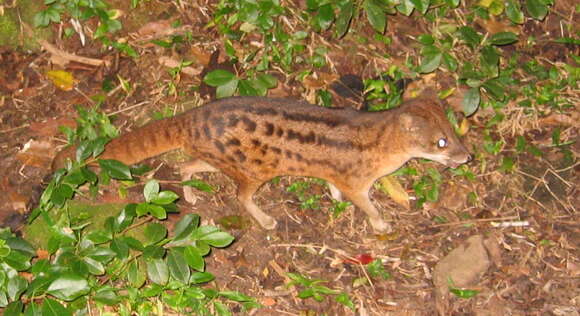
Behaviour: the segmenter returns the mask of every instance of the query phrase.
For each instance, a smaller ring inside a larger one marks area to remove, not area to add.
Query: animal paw
[[[380,219],[370,219],[371,226],[372,226],[376,233],[389,233],[393,230],[392,229],[391,225],[385,222],[384,220]]]
[[[258,223],[259,221],[260,226],[267,230],[271,230],[275,229],[277,225],[277,221],[272,217],[270,216],[266,216],[268,217],[258,218],[260,219],[257,218]]]

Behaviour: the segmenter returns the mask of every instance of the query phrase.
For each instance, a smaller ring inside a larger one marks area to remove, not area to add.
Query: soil
[[[409,165],[421,171],[435,167],[443,176],[439,202],[406,210],[378,189],[370,192],[375,205],[393,218],[394,234],[375,236],[362,212],[351,206],[336,218],[331,213],[332,201],[325,185],[307,179],[284,177],[264,185],[254,200],[279,221],[275,231],[264,231],[244,213],[235,198],[235,184],[223,174],[205,174],[198,176],[218,189],[214,194],[199,192],[199,200],[194,206],[179,201],[181,213],[198,212],[206,222],[217,223],[233,218],[235,223],[225,228],[237,238],[228,249],[214,251],[207,261],[208,270],[216,276],[216,287],[236,290],[259,299],[264,306],[253,315],[354,315],[351,311],[329,297],[321,302],[297,298],[297,289],[285,287],[288,271],[328,281],[325,286],[349,293],[358,310],[357,315],[435,315],[437,310],[432,274],[437,263],[472,235],[482,235],[496,245],[498,257],[473,287],[480,293],[471,299],[449,298],[447,310],[449,315],[578,315],[580,306],[580,227],[578,223],[578,125],[561,125],[562,135],[577,144],[571,146],[572,160],[568,160],[554,147],[548,146],[555,125],[523,123],[515,135],[507,128],[499,128],[495,137],[513,145],[517,135],[524,135],[529,143],[539,144],[544,154],[540,157],[508,151],[496,156],[483,152],[483,125],[493,114],[482,110],[469,120],[473,125],[463,140],[478,154],[469,167],[476,175],[474,180],[467,180],[434,163],[413,161]],[[107,113],[114,113],[114,123],[123,131],[150,120],[156,113],[174,113],[207,101],[212,93],[200,94],[201,72],[217,67],[203,64],[216,49],[226,56],[216,31],[204,27],[207,17],[199,7],[177,8],[172,5],[152,6],[145,0],[142,10],[149,13],[140,19],[128,13],[122,36],[139,47],[139,58],[130,58],[90,40],[83,48],[77,36],[58,40],[56,45],[63,51],[110,62],[110,67],[96,67],[72,62],[64,68],[53,63],[48,52],[29,53],[7,48],[0,50],[0,165],[4,175],[0,181],[0,221],[15,229],[21,229],[33,193],[48,173],[51,158],[65,142],[58,130],[58,125],[71,125],[75,116],[75,106],[94,107],[93,95],[109,94],[99,108]],[[332,66],[319,71],[336,77],[349,73],[368,79],[391,65],[378,58],[365,58],[382,54],[391,56],[390,62],[403,66],[406,54],[413,52],[414,38],[430,28],[421,18],[390,16],[387,34],[393,38],[393,44],[380,47],[364,47],[348,36],[338,42],[328,34],[322,34],[320,41],[331,41],[334,48],[328,55]],[[566,14],[551,14],[545,22],[525,23],[521,37],[535,36],[540,42],[523,53],[531,59],[540,56],[547,60],[572,64],[571,56],[578,53],[578,47],[556,43],[541,35],[560,32],[560,22],[569,18]],[[196,40],[178,49],[165,49],[139,41],[145,24],[178,19],[189,26]],[[181,157],[170,154],[144,162],[154,168],[161,166],[154,177],[167,183],[179,180],[176,166]],[[286,190],[295,181],[312,181],[306,195],[321,195],[320,210],[301,209],[298,196]],[[294,79],[283,79],[271,95],[310,98],[313,92]],[[366,257],[382,259],[391,279],[373,278],[369,281],[363,265],[352,259]],[[193,60],[192,71],[198,75],[179,74],[173,78],[159,59],[162,55],[178,60]],[[68,91],[58,88],[45,76],[48,70],[62,69],[74,75],[75,87]],[[111,80],[118,86],[118,77],[130,83],[132,90],[117,89],[107,93],[102,90],[102,81]],[[516,159],[516,170],[507,173],[498,171],[503,155]],[[122,201],[113,186],[93,203]],[[431,81],[454,84],[449,75],[442,73]],[[412,193],[412,178],[401,177],[402,186]],[[556,1],[555,11],[572,12],[563,2]],[[132,188],[128,199],[138,199],[142,186]],[[503,227],[491,223],[524,222],[528,225]],[[37,154],[20,154],[30,141]],[[164,183],[163,188],[181,193],[180,186]],[[468,199],[475,194],[477,203]],[[354,281],[362,278],[362,285]]]

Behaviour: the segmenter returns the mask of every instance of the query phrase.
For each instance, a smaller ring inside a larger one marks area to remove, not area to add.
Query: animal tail
[[[188,127],[186,123],[188,122],[182,114],[174,117],[152,122],[120,136],[110,141],[105,147],[104,151],[99,158],[104,159],[114,159],[129,165],[131,165],[166,152],[183,147]],[[54,159],[52,165],[52,171],[59,169],[64,167],[68,159],[74,159],[76,151],[76,146],[69,146],[58,153]]]

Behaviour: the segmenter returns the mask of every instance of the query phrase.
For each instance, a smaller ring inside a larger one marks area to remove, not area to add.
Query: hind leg
[[[238,199],[244,207],[260,225],[262,227],[267,230],[273,230],[277,225],[277,221],[272,217],[263,212],[254,202],[252,197],[262,184],[262,182],[245,178],[246,179],[237,179],[238,187]]]
[[[193,174],[203,172],[218,172],[219,170],[206,162],[202,160],[196,159],[191,161],[187,162],[181,164],[179,168],[182,181],[186,181],[192,179]],[[183,186],[184,199],[189,203],[193,205],[198,200],[193,191],[192,187],[188,186]]]

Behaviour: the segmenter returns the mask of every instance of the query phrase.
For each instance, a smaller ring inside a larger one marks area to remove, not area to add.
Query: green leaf
[[[479,33],[477,33],[472,27],[464,26],[460,28],[459,28],[458,32],[459,32],[461,39],[465,41],[467,45],[473,48],[477,47],[480,44],[482,37]]]
[[[258,95],[258,91],[254,88],[249,80],[240,80],[239,83],[239,94],[242,96],[256,96]]]
[[[216,69],[206,74],[203,80],[206,84],[210,86],[215,87],[223,86],[236,80],[236,76],[230,72],[226,70],[218,69]]]
[[[100,289],[93,297],[96,301],[110,306],[115,305],[121,302],[121,296],[120,296],[111,288],[107,288],[103,289]]]
[[[163,285],[167,284],[169,277],[169,272],[168,267],[166,263],[163,259],[151,259],[147,261],[147,273],[149,280],[156,284]]]
[[[349,308],[354,311],[355,310],[355,306],[354,304],[347,293],[343,292],[342,292],[336,296],[335,299],[337,302]]]
[[[397,10],[401,13],[406,16],[410,16],[413,11],[415,7],[412,1],[410,0],[401,0],[399,4],[396,7]]]
[[[461,289],[453,287],[452,287],[448,290],[453,294],[457,296],[457,297],[466,299],[471,298],[478,294],[480,292],[477,290]]]
[[[443,60],[443,62],[447,69],[453,72],[455,72],[456,71],[458,67],[458,63],[456,59],[450,54],[446,52],[442,54]]]
[[[198,271],[203,272],[205,268],[205,263],[203,257],[200,253],[195,247],[191,246],[187,246],[186,248],[185,246],[184,254],[185,260],[190,267]]]
[[[41,310],[42,312],[42,316],[72,316],[72,313],[60,303],[57,301],[49,298],[45,298],[43,301]]]
[[[223,316],[231,316],[232,314],[228,307],[224,304],[218,301],[214,301],[213,305],[218,315]]]
[[[143,192],[146,202],[150,202],[156,197],[160,190],[158,181],[157,181],[153,179],[148,181],[144,187]]]
[[[494,46],[489,45],[483,47],[481,51],[481,58],[480,56],[482,69],[488,76],[493,78],[498,76],[499,72],[499,54]]]
[[[9,304],[6,307],[3,311],[3,316],[20,316],[22,312],[23,308],[23,304],[19,299],[18,301],[14,301]]]
[[[120,180],[128,180],[132,179],[130,168],[126,165],[119,161],[115,160],[99,159],[99,166],[112,178]]]
[[[126,242],[121,239],[117,238],[116,238],[111,241],[110,246],[111,250],[115,252],[118,259],[124,259],[128,258],[129,254],[129,247]]]
[[[485,90],[492,98],[496,100],[502,101],[506,98],[505,94],[504,87],[500,80],[496,79],[490,79],[485,82],[482,86]]]
[[[53,204],[57,206],[61,206],[68,200],[72,197],[74,193],[73,189],[69,185],[65,184],[60,184],[53,188],[52,194],[50,198],[50,200]]]
[[[191,234],[194,229],[198,227],[200,219],[199,215],[195,214],[187,214],[180,219],[180,220],[174,227],[173,233],[174,235],[173,240],[180,240],[185,238]]]
[[[422,73],[428,73],[432,72],[437,69],[440,65],[441,63],[442,55],[439,51],[435,53],[431,53],[427,55],[424,55],[420,65],[418,71]]]
[[[352,0],[345,0],[347,1],[342,1],[338,3],[337,8],[338,6],[339,13],[336,22],[336,37],[341,38],[345,35],[349,28],[350,23],[352,19],[354,10],[354,6]]]
[[[212,186],[208,184],[203,181],[195,179],[190,180],[180,183],[183,185],[193,187],[199,190],[204,192],[213,193],[215,190]]]
[[[229,245],[233,242],[234,238],[234,237],[227,233],[225,232],[217,231],[208,234],[201,237],[200,240],[207,242],[210,245],[214,247],[218,247],[220,248],[225,247]]]
[[[195,272],[191,274],[191,283],[196,284],[206,283],[211,281],[215,278],[213,275],[213,274],[206,272]]]
[[[167,216],[166,211],[163,207],[156,205],[144,203],[139,203],[136,208],[136,212],[137,216],[142,216],[148,214],[152,215],[153,216],[158,219],[165,219]]]
[[[167,230],[165,226],[161,224],[157,223],[151,223],[145,227],[145,235],[149,244],[155,244],[164,239],[167,235]]]
[[[238,86],[239,80],[233,80],[223,85],[218,86],[216,90],[216,98],[221,98],[233,96]]]
[[[463,110],[466,116],[469,116],[473,114],[478,108],[480,102],[480,98],[479,89],[477,88],[471,88],[471,89],[467,91],[464,97],[462,102]]]
[[[221,296],[234,301],[239,302],[243,302],[251,301],[255,300],[251,297],[236,291],[220,291],[218,294]]]
[[[82,259],[88,268],[89,272],[90,273],[94,275],[103,275],[105,272],[105,268],[103,264],[89,257],[86,257]]]
[[[175,193],[171,191],[161,191],[158,195],[151,200],[152,203],[159,205],[166,205],[171,203],[179,198],[179,196]]]
[[[499,46],[506,45],[514,43],[518,41],[518,38],[516,34],[512,32],[500,32],[491,36],[489,40],[491,44]]]
[[[424,15],[429,7],[430,1],[431,0],[411,0],[411,1],[416,9],[423,15]]]
[[[367,18],[372,27],[378,32],[382,34],[385,30],[386,25],[386,21],[387,21],[385,12],[382,6],[382,3],[378,0],[364,0],[363,4],[363,8],[366,12]]]
[[[170,275],[175,279],[185,284],[189,283],[189,277],[190,279],[191,272],[187,263],[186,264],[186,259],[182,253],[176,249],[172,249],[168,251],[167,260],[167,264],[169,268]]]
[[[315,18],[314,17],[314,22],[317,28],[321,31],[327,30],[335,19],[334,11],[332,6],[329,2],[328,4],[323,5],[318,8],[318,12]]]
[[[165,249],[162,247],[158,245],[149,245],[144,248],[143,253],[143,257],[146,258],[160,259],[161,258],[165,255]]]
[[[130,284],[131,286],[135,288],[139,288],[143,285],[146,280],[146,276],[138,261],[134,260],[129,266],[127,270],[127,280]]]
[[[22,277],[18,275],[17,275],[10,278],[7,285],[7,293],[11,301],[16,301],[20,300],[20,295],[27,289],[28,285],[27,281]]]
[[[259,86],[264,88],[269,89],[275,88],[278,84],[278,79],[275,77],[271,75],[267,74],[261,74],[256,77],[256,80]]]
[[[428,34],[422,34],[417,37],[417,41],[423,45],[427,46],[428,45],[432,45],[435,43],[435,39],[432,35]]]
[[[528,12],[534,19],[539,20],[543,20],[547,14],[548,12],[548,7],[544,1],[540,0],[526,0],[525,3],[526,8]]]
[[[76,274],[69,273],[61,276],[52,282],[47,290],[47,293],[65,301],[71,301],[89,292],[90,288],[86,279]]]
[[[507,0],[506,5],[506,14],[510,21],[516,24],[523,24],[524,20],[524,16],[522,11],[520,5],[519,1],[511,0]]]

